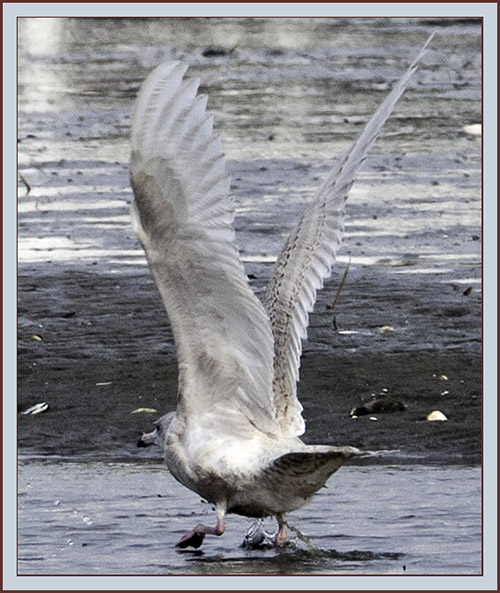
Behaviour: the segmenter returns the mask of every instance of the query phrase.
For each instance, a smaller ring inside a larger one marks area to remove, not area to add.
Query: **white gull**
[[[351,149],[325,180],[286,241],[262,304],[250,287],[234,241],[233,218],[234,208],[219,139],[213,132],[213,116],[206,112],[207,97],[197,95],[199,81],[183,79],[188,66],[169,62],[156,67],[143,84],[136,103],[132,129],[131,177],[135,198],[133,209],[134,224],[164,303],[172,327],[178,356],[179,378],[177,410],[159,420],[167,466],[175,479],[216,506],[217,519],[215,528],[199,524],[178,542],[178,547],[200,547],[206,534],[221,535],[225,529],[224,518],[228,512],[256,518],[275,516],[280,527],[275,541],[279,547],[287,541],[285,514],[304,506],[346,460],[364,453],[350,446],[306,445],[299,437],[306,431],[297,390],[301,349],[317,293],[330,273],[341,241],[346,198],[357,174],[380,131],[404,91],[426,49],[430,39],[373,116]]]

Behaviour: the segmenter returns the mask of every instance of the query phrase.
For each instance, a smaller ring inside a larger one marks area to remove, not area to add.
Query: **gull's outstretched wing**
[[[133,209],[134,223],[171,322],[179,358],[179,410],[194,419],[205,414],[242,415],[261,430],[272,433],[277,431],[272,390],[273,362],[273,341],[270,323],[264,308],[251,289],[233,241],[233,204],[229,197],[229,184],[219,140],[213,133],[213,117],[206,112],[206,97],[197,96],[198,80],[182,80],[187,67],[177,63],[166,63],[154,70],[145,81],[138,96],[133,120],[131,170],[135,201]]]
[[[298,380],[301,351],[301,340],[306,338],[309,314],[313,309],[317,291],[329,275],[342,239],[345,203],[350,189],[360,168],[365,160],[382,127],[405,90],[410,79],[431,40],[431,36],[417,57],[374,114],[353,146],[320,187],[312,203],[306,210],[296,227],[291,231],[268,286],[265,304],[272,324],[275,346],[274,394],[277,417],[283,429],[288,428],[294,434],[303,434],[305,427],[301,413],[302,407],[296,396],[296,384]]]

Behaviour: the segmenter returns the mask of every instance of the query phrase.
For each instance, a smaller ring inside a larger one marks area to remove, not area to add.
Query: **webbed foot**
[[[199,548],[202,544],[204,540],[206,533],[197,529],[205,527],[203,525],[199,525],[190,532],[186,534],[177,542],[176,547],[183,549],[188,547]]]
[[[209,527],[199,523],[192,531],[186,534],[177,542],[176,547],[183,548],[191,547],[198,548],[202,545],[206,534],[211,534],[219,536],[223,534],[225,530],[224,522],[222,517],[220,517],[215,527]]]

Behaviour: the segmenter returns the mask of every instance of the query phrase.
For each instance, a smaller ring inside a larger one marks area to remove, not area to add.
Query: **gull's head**
[[[163,447],[167,430],[175,415],[175,412],[171,412],[159,418],[154,424],[155,426],[154,430],[148,433],[144,433],[139,439],[137,443],[137,447],[147,447],[151,445],[156,445]]]

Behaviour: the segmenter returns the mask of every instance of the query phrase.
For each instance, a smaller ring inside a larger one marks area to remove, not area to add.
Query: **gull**
[[[276,517],[279,527],[274,544],[284,546],[287,540],[286,514],[304,506],[346,460],[367,454],[352,446],[308,445],[300,438],[306,430],[297,391],[301,351],[317,292],[330,274],[343,233],[345,205],[351,187],[379,132],[406,88],[431,38],[374,114],[348,153],[335,165],[288,236],[262,303],[251,289],[235,243],[233,224],[234,206],[219,137],[213,132],[213,116],[206,111],[207,97],[198,94],[199,80],[184,78],[188,66],[178,62],[160,64],[145,80],[136,100],[131,137],[131,181],[135,197],[132,207],[133,223],[164,304],[172,329],[178,357],[178,393],[176,410],[157,421],[157,434],[163,443],[166,464],[173,477],[216,507],[216,526],[197,525],[177,543],[178,548],[200,547],[207,534],[222,535],[225,530],[225,517],[229,512],[253,518]]]

